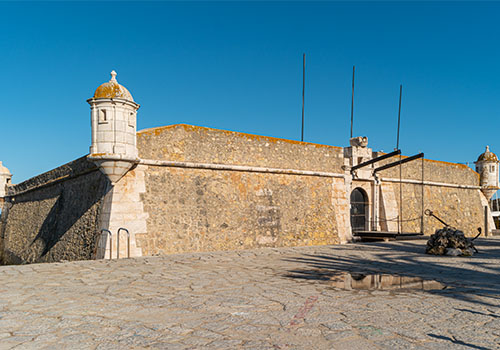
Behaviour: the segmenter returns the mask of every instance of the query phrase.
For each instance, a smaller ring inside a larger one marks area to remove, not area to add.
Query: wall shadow
[[[363,274],[389,274],[412,277],[417,277],[427,280],[435,280],[447,286],[445,290],[426,290],[422,292],[433,294],[437,294],[463,301],[497,307],[500,303],[500,240],[486,239],[479,239],[475,241],[479,253],[472,257],[463,257],[433,256],[425,254],[425,241],[418,242],[412,241],[387,243],[350,244],[339,248],[333,247],[330,254],[310,254],[284,259],[290,262],[298,263],[299,267],[289,271],[284,276],[289,278],[320,281],[327,283],[340,272],[345,272]],[[337,249],[343,250],[341,255],[337,253]]]
[[[100,210],[100,202],[111,187],[108,180],[98,169],[52,185],[34,189],[16,196],[9,211],[7,218],[9,229],[5,231],[4,263],[11,264],[60,261],[61,260],[82,260],[91,258],[96,244],[96,235]],[[33,209],[31,213],[26,213],[26,208]],[[16,206],[22,209],[16,211]]]
[[[432,338],[449,341],[451,344],[449,345],[454,344],[464,346],[472,349],[483,350],[492,350],[490,349],[485,347],[479,346],[477,346],[473,344],[464,342],[453,337],[449,337],[428,333],[427,335]]]

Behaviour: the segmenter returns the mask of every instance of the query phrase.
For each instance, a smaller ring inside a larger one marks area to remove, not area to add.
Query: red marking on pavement
[[[318,299],[318,296],[311,296],[306,299],[306,300],[303,307],[299,310],[299,312],[294,316],[290,322],[290,326],[298,325],[304,319],[307,314],[313,307],[315,303]]]

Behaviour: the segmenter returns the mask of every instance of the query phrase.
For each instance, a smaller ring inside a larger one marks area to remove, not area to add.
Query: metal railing
[[[102,241],[104,232],[107,235],[104,239],[104,250],[105,250],[103,258],[105,258],[106,254],[106,247],[107,237],[109,234],[109,259],[113,259],[113,234],[110,230],[106,229],[100,229],[100,236],[98,242],[96,246],[96,253],[95,255],[97,259],[98,244]],[[118,229],[116,236],[116,258],[119,259],[120,257],[120,232],[125,231],[127,235],[127,258],[130,258],[130,233],[128,229],[122,227]]]
[[[125,228],[119,228],[117,232],[117,259],[119,259],[119,247],[120,233],[122,230],[126,232],[127,236],[127,258],[130,258],[130,235],[129,231]]]

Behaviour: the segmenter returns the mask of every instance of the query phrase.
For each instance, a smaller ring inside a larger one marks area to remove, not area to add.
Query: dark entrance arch
[[[350,216],[352,231],[354,232],[367,230],[368,199],[366,192],[360,188],[356,188],[351,192],[350,199],[351,204],[350,209]]]

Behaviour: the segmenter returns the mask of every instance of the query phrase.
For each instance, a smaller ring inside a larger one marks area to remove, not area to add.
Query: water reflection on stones
[[[340,272],[331,276],[330,283],[333,287],[348,290],[404,290],[408,289],[415,290],[439,290],[447,288],[444,284],[434,280],[425,280],[419,277],[402,276],[398,275],[382,274],[368,274],[356,273]]]

